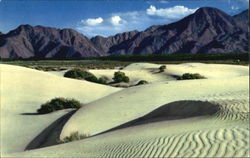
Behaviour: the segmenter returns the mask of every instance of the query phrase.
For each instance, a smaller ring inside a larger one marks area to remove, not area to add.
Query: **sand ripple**
[[[137,140],[132,141],[128,142],[119,142],[119,145],[114,144],[113,146],[110,146],[103,151],[102,150],[103,154],[99,157],[245,157],[249,156],[249,152],[248,147],[249,143],[249,139],[245,139],[249,137],[249,127],[238,127],[234,128],[220,128],[220,129],[196,131],[162,137],[148,139],[143,141]]]

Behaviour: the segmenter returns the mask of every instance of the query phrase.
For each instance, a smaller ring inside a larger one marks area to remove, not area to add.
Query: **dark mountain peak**
[[[107,55],[103,51],[96,48],[90,40],[86,37],[76,31],[72,29],[59,29],[51,27],[47,27],[39,25],[39,26],[24,25],[20,25],[17,29],[11,31],[0,39],[0,50],[1,54],[0,54],[2,58],[17,58],[19,57],[24,58],[28,58],[32,57],[37,58],[58,58],[77,57],[81,57],[100,56]]]
[[[210,7],[202,7],[198,9],[197,9],[195,13],[205,13],[206,14],[210,12],[222,12],[222,11],[216,8]]]
[[[128,35],[133,35],[139,32],[138,30],[132,30],[134,31],[125,32],[116,34],[115,36]]]
[[[216,8],[210,7],[204,7],[200,8],[193,14],[192,15],[198,18],[200,17],[200,18],[205,16],[208,19],[212,19],[217,20],[218,18],[225,20],[225,19],[230,20],[231,20],[231,16],[220,10]]]
[[[120,42],[108,42],[109,40],[96,40],[94,43],[100,47],[108,43],[111,44],[103,50],[112,54],[158,54],[181,53],[216,53],[216,51],[221,52],[246,52],[246,36],[243,31],[237,26],[235,21],[233,17],[220,10],[216,8],[208,7],[204,7],[199,9],[194,13],[176,22],[170,24],[164,25],[158,25],[152,26],[148,28],[144,31],[138,33],[131,38],[127,40],[114,40]],[[108,38],[111,40],[125,34],[120,34]]]
[[[136,30],[127,32],[119,33],[113,36],[106,37],[96,36],[90,39],[72,29],[60,29],[42,26],[20,25],[17,29],[13,30],[6,34],[0,35],[0,58],[28,58],[32,57],[47,58],[87,57],[94,56],[115,55],[138,54],[160,54],[183,53],[223,53],[244,52],[248,52],[248,43],[249,39],[248,32],[248,24],[249,20],[248,13],[248,9],[234,16],[231,16],[218,9],[210,7],[204,7],[199,9],[194,13],[176,22],[165,25],[158,25],[152,26],[145,30],[140,32]]]
[[[139,32],[140,31],[135,30],[133,31],[126,32],[120,33],[119,33],[111,37],[111,38],[109,36],[109,40],[110,39],[114,40],[112,41],[116,43],[121,43],[122,41],[127,40],[131,38]]]
[[[30,29],[34,27],[28,24],[23,24],[19,26],[18,27],[17,29],[25,30],[26,29]]]
[[[5,35],[12,36],[17,35],[21,33],[22,32],[24,32],[32,30],[34,28],[30,25],[26,24],[25,25],[21,25],[16,28],[17,29],[12,30]]]
[[[109,49],[115,45],[118,45],[124,43],[129,40],[133,38],[135,35],[139,33],[139,31],[138,30],[134,30],[132,31],[126,32],[115,34],[117,35],[107,37],[97,36],[96,36],[92,38],[91,39],[91,40],[95,46],[99,49],[103,50],[105,52],[109,52]]]
[[[246,10],[245,10],[238,14],[233,16],[234,19],[238,26],[242,28],[244,30],[248,32],[250,31],[248,31],[249,29],[249,9],[248,9]]]
[[[234,15],[233,17],[235,18],[245,16],[243,17],[248,17],[249,15],[249,9],[247,9],[243,11],[238,14]]]

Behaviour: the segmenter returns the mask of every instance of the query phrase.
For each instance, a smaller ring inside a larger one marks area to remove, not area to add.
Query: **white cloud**
[[[112,16],[110,21],[113,25],[117,25],[121,24],[122,19],[120,18],[122,17],[115,15],[117,16]]]
[[[171,8],[159,9],[152,5],[149,8],[144,10],[138,11],[114,13],[109,14],[106,18],[100,18],[83,20],[76,25],[76,29],[85,35],[92,37],[97,35],[108,36],[128,31],[137,30],[141,31],[153,25],[159,25],[168,24],[177,20],[189,14],[193,13],[196,9],[190,9],[183,6],[176,6]]]
[[[168,8],[163,8],[157,9],[155,6],[151,5],[150,6],[146,11],[147,14],[151,16],[158,16],[166,18],[170,18],[175,19],[180,18],[186,16],[195,12],[198,8],[194,9],[190,9],[184,6],[176,6]]]
[[[92,19],[91,18],[86,20],[81,20],[81,24],[82,22],[83,24],[93,26],[101,24],[103,22],[103,18],[99,17],[98,18]]]

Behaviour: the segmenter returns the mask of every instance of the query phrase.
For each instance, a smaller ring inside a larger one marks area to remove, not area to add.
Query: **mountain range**
[[[143,31],[137,31],[137,30],[121,33],[108,37],[96,36],[90,39],[83,35],[72,29],[58,29],[49,27],[39,26],[22,25],[6,34],[0,33],[0,57],[13,59],[22,58],[37,58],[41,59],[46,58],[67,58],[94,57],[114,55],[162,54],[183,53],[244,53],[248,52],[249,32],[249,20],[248,9],[236,15],[231,16],[218,9],[209,7],[205,7],[199,9],[194,13],[176,22],[169,24],[152,26]]]

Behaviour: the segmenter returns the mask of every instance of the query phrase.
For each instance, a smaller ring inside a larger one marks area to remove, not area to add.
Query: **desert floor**
[[[167,64],[164,72],[158,73],[161,65],[146,63],[133,63],[120,70],[130,77],[129,88],[122,88],[103,85],[82,80],[71,79],[63,77],[65,71],[55,72],[45,72],[19,66],[0,64],[1,102],[1,157],[249,157],[249,138],[249,67],[236,65],[191,63],[177,64]],[[56,97],[76,98],[84,105],[79,110],[69,109],[41,115],[37,114],[36,110],[45,102]],[[56,140],[64,138],[74,132],[90,136],[88,138],[58,145]],[[192,80],[176,80],[176,77],[186,73],[198,73],[206,77],[206,79]],[[116,69],[88,70],[98,77],[105,76],[111,80]],[[144,85],[134,86],[140,80],[145,80],[150,83]]]

